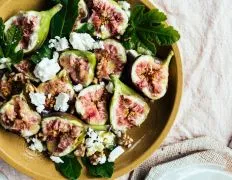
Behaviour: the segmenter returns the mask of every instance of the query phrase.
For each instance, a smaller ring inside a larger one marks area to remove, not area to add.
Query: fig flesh
[[[64,156],[68,154],[76,148],[83,140],[85,135],[85,131],[82,125],[79,121],[78,119],[64,117],[62,116],[52,116],[50,117],[44,118],[42,122],[42,128],[43,136],[45,137],[48,150],[53,156]]]
[[[55,97],[59,95],[61,93],[65,93],[69,95],[71,101],[73,98],[75,93],[72,86],[71,82],[67,73],[65,70],[62,70],[56,77],[46,82],[40,84],[37,89],[37,92],[42,93],[43,93],[47,96],[45,104],[45,108],[48,110],[50,110],[54,107],[55,103]]]
[[[59,61],[60,65],[69,73],[70,77],[74,84],[81,84],[84,86],[88,86],[93,80],[94,76],[94,72],[96,64],[96,59],[94,54],[90,52],[86,51],[83,51],[74,50],[70,51],[67,51],[61,54]]]
[[[118,4],[118,3],[112,0],[92,0],[91,6],[92,12],[90,19],[87,21],[92,24],[93,24],[95,30],[94,35],[103,39],[105,39],[113,36],[122,35],[125,31],[128,25],[128,17],[126,13]]]
[[[136,126],[139,126],[144,122],[148,115],[150,110],[149,106],[143,98],[133,90],[120,81],[117,77],[113,76],[111,76],[112,81],[114,85],[114,94],[111,100],[110,107],[110,121],[113,128],[113,129],[121,131],[126,131],[126,130]]]
[[[75,105],[77,113],[81,115],[82,119],[91,125],[104,125],[108,119],[108,107],[107,109],[108,94],[104,86],[102,85],[92,85],[80,91],[80,92],[76,100],[76,104]]]
[[[104,49],[99,49],[95,51],[96,57],[98,63],[97,66],[97,70],[96,72],[98,80],[101,81],[104,79],[106,80],[110,80],[110,75],[117,75],[119,78],[123,70],[124,66],[127,61],[126,54],[124,47],[118,42],[112,39],[108,39],[103,42],[104,44]]]
[[[133,65],[132,64],[131,77],[133,83],[144,95],[153,100],[155,100],[159,99],[164,96],[167,90],[168,83],[169,69],[169,64],[174,54],[172,50],[166,59],[167,60],[161,61],[152,57],[153,56],[147,55],[143,55],[137,58]]]
[[[39,114],[36,112],[31,110],[27,102],[25,97],[21,94],[22,95],[16,95],[14,96],[0,108],[0,122],[2,126],[6,129],[16,133],[18,133],[23,137],[27,137],[31,136],[35,134],[39,131],[40,127],[41,118]]]
[[[52,18],[57,12],[61,10],[62,6],[61,4],[58,4],[51,9],[47,11],[43,11],[39,12],[35,11],[22,11],[18,14],[12,17],[8,20],[5,23],[5,33],[13,24],[21,28],[22,28],[23,37],[19,44],[19,48],[22,49],[24,53],[29,53],[32,51],[37,49],[42,46],[43,43],[46,39],[49,31],[50,23],[50,22]]]

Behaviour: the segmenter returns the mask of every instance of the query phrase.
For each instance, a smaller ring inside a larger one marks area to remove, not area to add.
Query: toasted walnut
[[[76,149],[74,153],[76,155],[74,156],[80,157],[84,157],[85,156],[85,152],[86,148],[84,145],[85,144],[80,144]]]
[[[37,88],[33,85],[29,83],[27,85],[26,83],[25,92],[29,94],[31,92],[37,92]]]
[[[89,157],[90,163],[93,165],[104,164],[106,161],[106,157],[104,153],[102,152],[95,152],[94,154]]]
[[[118,137],[118,144],[123,146],[129,148],[131,147],[134,140],[128,135],[125,133],[124,133],[120,136],[122,137]]]

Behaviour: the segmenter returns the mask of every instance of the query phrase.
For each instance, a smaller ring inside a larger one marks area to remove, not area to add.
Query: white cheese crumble
[[[78,92],[82,90],[83,89],[83,85],[81,84],[77,84],[79,85],[75,85],[73,88],[75,92]]]
[[[99,141],[103,143],[103,144],[106,148],[110,148],[114,146],[115,145],[115,141],[116,137],[115,134],[111,133],[113,132],[102,131],[98,131],[99,139]]]
[[[112,82],[110,82],[105,86],[106,90],[110,93],[113,93],[114,89],[114,86]]]
[[[105,163],[107,159],[105,154],[103,153],[102,152],[101,156],[99,156],[96,160],[96,165],[99,164],[104,164]]]
[[[68,103],[69,99],[69,95],[65,93],[60,93],[56,98],[56,102],[54,108],[56,111],[66,112],[67,111],[69,107]]]
[[[105,86],[105,84],[103,81],[101,82],[100,83],[101,86]]]
[[[128,17],[130,17],[131,12],[130,12],[129,8],[130,10],[130,4],[126,1],[118,1],[119,6],[125,11]]]
[[[73,48],[76,49],[84,51],[88,50],[99,49],[104,49],[104,46],[102,41],[95,41],[89,34],[85,33],[79,33],[73,32],[70,34],[70,38],[69,40]]]
[[[114,162],[120,155],[124,153],[124,149],[120,146],[117,146],[114,150],[110,152],[108,159],[109,162]]]
[[[42,142],[36,138],[32,138],[31,141],[33,142],[29,147],[31,150],[36,151],[36,150],[40,152],[42,152],[44,149]]]
[[[59,163],[64,163],[64,161],[59,157],[54,156],[50,156],[50,159],[54,162],[58,164]]]
[[[6,58],[2,57],[4,58],[0,58],[0,69],[4,69],[7,68],[7,65],[10,64],[11,60],[10,58]]]
[[[31,100],[31,103],[35,105],[36,107],[37,112],[41,113],[45,108],[44,104],[45,106],[46,95],[45,97],[44,93],[35,93],[31,92],[30,94],[29,92],[29,96]]]
[[[56,74],[61,69],[57,61],[59,57],[59,56],[58,52],[54,52],[53,55],[53,59],[43,58],[36,66],[34,70],[34,75],[38,78],[43,82],[47,81],[53,78]]]
[[[69,48],[69,43],[67,39],[66,38],[66,37],[61,38],[58,36],[56,36],[55,39],[50,39],[49,42],[49,48],[55,48],[57,52],[58,51],[63,51]]]

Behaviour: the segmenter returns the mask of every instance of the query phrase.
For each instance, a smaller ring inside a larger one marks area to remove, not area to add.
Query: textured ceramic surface
[[[164,58],[168,53],[170,49],[173,49],[175,56],[172,60],[170,66],[170,70],[169,85],[167,93],[164,98],[151,104],[151,111],[148,118],[140,128],[134,128],[129,132],[135,141],[133,148],[132,148],[121,156],[116,162],[114,176],[113,174],[112,180],[128,172],[140,164],[154,152],[160,145],[168,133],[175,119],[179,106],[182,90],[182,71],[181,60],[177,44],[170,47],[164,48],[158,52],[158,56],[163,57]],[[18,136],[11,133],[7,132],[0,128],[0,157],[20,171],[36,179],[63,179],[63,177],[56,171],[53,163],[41,154],[30,151],[27,147],[23,139]],[[0,0],[0,16],[4,18],[5,20],[20,10],[28,10],[32,9],[39,10],[43,8],[45,4],[45,0]],[[155,8],[149,1],[143,0],[143,3],[147,5],[150,8]],[[86,179],[86,173],[83,169],[80,179]],[[134,4],[135,0],[130,2]]]

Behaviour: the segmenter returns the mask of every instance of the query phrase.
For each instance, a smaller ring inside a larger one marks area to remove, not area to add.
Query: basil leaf
[[[56,170],[60,172],[63,176],[71,180],[75,180],[79,177],[81,173],[82,167],[77,159],[77,157],[72,154],[68,154],[70,155],[67,155],[63,157],[60,158],[62,159],[64,163],[61,163],[55,164],[56,168]]]
[[[51,22],[51,29],[50,33],[52,39],[53,38],[56,36],[64,37],[65,36],[69,36],[69,35],[72,30],[74,24],[77,18],[78,14],[78,6],[79,0],[57,0],[52,2],[56,3],[60,3],[64,6],[63,7],[60,12],[57,13],[53,18]]]
[[[53,52],[52,49],[51,50],[48,46],[49,44],[47,40],[40,49],[39,49],[31,56],[30,60],[34,63],[36,64],[40,62],[42,59],[47,57],[47,58],[51,59],[52,57]]]
[[[94,165],[93,166],[90,162],[87,157],[83,157],[82,160],[83,163],[86,167],[89,175],[94,177],[111,178],[114,170],[114,163],[112,162],[107,162],[103,164]]]

